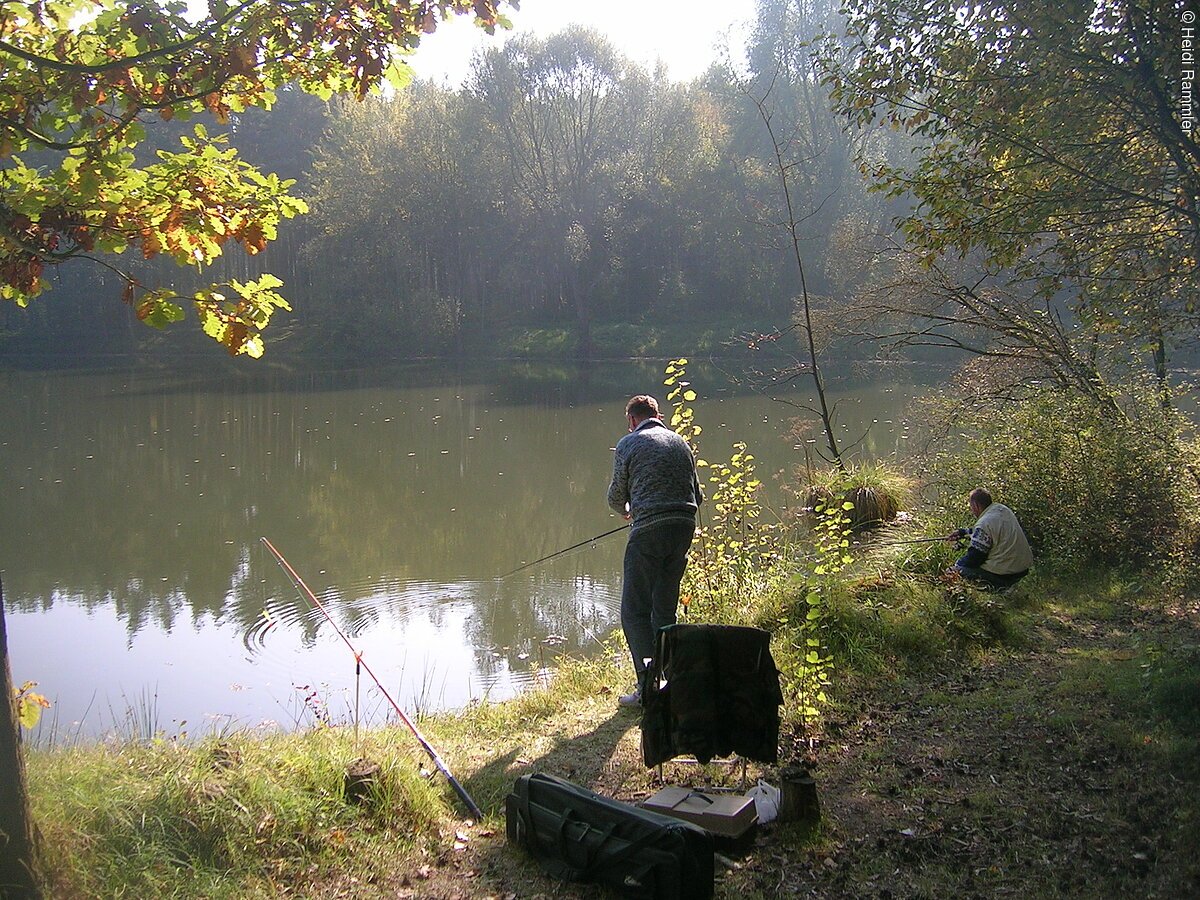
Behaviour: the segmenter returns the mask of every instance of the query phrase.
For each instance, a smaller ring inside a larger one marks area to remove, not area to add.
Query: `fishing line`
[[[391,696],[363,658],[361,652],[356,650],[348,638],[300,576],[268,539],[264,536],[259,539],[271,553],[296,587],[324,616],[355,657],[357,666],[365,670],[402,721],[409,729],[430,757],[437,768],[446,778],[472,815],[478,820],[483,818],[483,814],[470,796],[453,775],[437,752]]]
[[[632,523],[627,523],[616,528],[570,546],[523,565],[496,577],[501,580],[526,569],[533,567],[600,540],[630,528]]]
[[[906,539],[886,542],[872,543],[856,542],[856,546],[860,546],[865,549],[878,548],[882,548],[901,545],[925,543],[942,542],[954,539],[950,538],[944,537],[940,537],[913,539]]]

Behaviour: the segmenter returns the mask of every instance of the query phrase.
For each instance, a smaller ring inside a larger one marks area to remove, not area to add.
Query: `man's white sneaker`
[[[627,708],[641,707],[641,700],[640,691],[636,689],[632,692],[625,695],[621,695],[618,699],[619,706]]]

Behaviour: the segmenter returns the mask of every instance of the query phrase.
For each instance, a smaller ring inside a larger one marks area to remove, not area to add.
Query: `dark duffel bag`
[[[519,777],[505,803],[507,840],[528,850],[550,875],[567,881],[603,883],[629,896],[651,900],[706,900],[713,895],[714,864],[712,836],[698,826],[610,799],[551,775],[533,774]]]

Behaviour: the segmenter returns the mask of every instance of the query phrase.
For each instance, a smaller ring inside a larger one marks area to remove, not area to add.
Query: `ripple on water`
[[[605,632],[616,623],[620,597],[608,586],[577,578],[561,581],[551,578],[441,582],[373,578],[357,578],[320,591],[317,598],[337,626],[336,630],[320,609],[298,594],[289,592],[267,597],[260,614],[245,627],[241,637],[247,659],[257,674],[256,683],[281,696],[318,683],[331,701],[349,707],[354,694],[354,657],[342,641],[339,630],[402,704],[426,708],[490,698],[501,699],[545,684],[560,655],[596,651]],[[464,656],[444,653],[430,638],[430,625],[448,623],[469,633],[471,641],[484,640]],[[526,602],[537,610],[523,625],[504,624],[505,618]]]

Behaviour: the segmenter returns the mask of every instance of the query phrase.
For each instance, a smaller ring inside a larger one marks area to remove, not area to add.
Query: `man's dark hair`
[[[977,505],[981,510],[985,509],[991,505],[993,501],[989,492],[982,488],[976,488],[970,492],[968,499],[970,503]]]
[[[629,400],[626,407],[626,415],[641,419],[652,417],[657,418],[659,414],[659,408],[657,400],[653,397],[648,395],[636,395]]]

